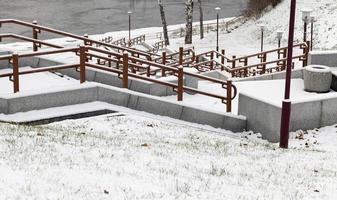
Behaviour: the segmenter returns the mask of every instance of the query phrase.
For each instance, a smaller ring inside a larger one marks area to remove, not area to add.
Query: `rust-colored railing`
[[[220,69],[220,70],[229,72],[234,77],[246,77],[265,74],[266,73],[272,73],[285,70],[286,64],[286,59],[288,48],[285,47],[275,49],[237,58],[238,57],[228,58],[225,54],[225,50],[218,52],[213,50],[196,55],[192,48],[186,49],[180,48],[178,52],[167,55],[164,51],[162,56],[153,60],[156,62],[168,65],[172,67],[176,67],[181,65],[194,68],[201,72],[216,70]],[[307,65],[309,49],[310,44],[308,42],[294,45],[294,50],[298,49],[300,53],[295,54],[292,59],[296,60],[297,59],[303,63],[303,67]]]
[[[113,42],[113,37],[112,36],[109,36],[105,37],[101,39],[99,39],[99,41],[107,44],[112,44]],[[100,47],[101,45],[100,44],[96,44],[96,47]]]
[[[122,84],[123,88],[128,88],[128,77],[139,79],[170,87],[177,93],[177,100],[182,102],[184,91],[191,92],[211,97],[220,99],[222,103],[227,104],[226,109],[227,112],[231,112],[232,105],[232,101],[237,95],[237,89],[232,83],[232,81],[224,81],[188,72],[184,72],[182,65],[177,68],[171,67],[136,57],[131,56],[126,52],[122,53],[108,51],[90,46],[82,46],[78,48],[64,48],[55,50],[43,51],[28,53],[16,54],[0,56],[0,60],[9,60],[13,67],[13,72],[10,73],[0,74],[0,77],[9,77],[13,84],[13,89],[15,93],[20,91],[20,75],[42,72],[73,68],[77,70],[80,74],[80,83],[84,83],[86,80],[86,68],[88,67],[97,69],[117,74],[122,80]],[[51,55],[63,53],[68,53],[71,52],[76,53],[80,58],[79,63],[68,64],[41,68],[40,69],[24,70],[20,70],[19,61],[21,58],[45,55]],[[203,80],[219,84],[226,90],[226,95],[219,95],[186,86],[184,86],[184,76],[191,76]],[[178,80],[177,83],[173,83],[150,77],[137,74],[129,70],[135,67],[143,67],[143,65],[159,68],[163,70],[170,71],[176,76]],[[122,65],[121,69],[111,68],[97,64],[91,63],[89,62],[89,58],[98,58],[110,62],[114,62],[118,65]]]
[[[26,27],[32,28],[32,31],[33,39],[38,39],[38,35],[43,31],[59,35],[64,37],[68,37],[83,41],[84,45],[92,45],[97,44],[114,50],[118,52],[122,52],[126,51],[131,53],[135,55],[139,55],[149,60],[153,57],[157,57],[158,55],[144,51],[132,49],[131,48],[123,47],[113,44],[107,44],[103,42],[91,39],[87,37],[83,36],[81,36],[66,32],[50,28],[45,26],[39,25],[38,25],[36,21],[32,23],[14,19],[3,19],[1,20],[0,21],[0,27],[4,24],[14,24]],[[38,47],[34,42],[33,47],[33,51],[38,51]]]
[[[146,41],[145,35],[143,35],[130,39],[129,43],[128,41],[130,47],[133,46],[140,44]]]
[[[126,38],[122,38],[120,39],[119,39],[115,41],[112,42],[112,44],[125,47],[126,46],[127,46]]]
[[[166,46],[165,42],[166,41],[163,40],[159,41],[154,44],[152,49],[149,49],[149,52],[157,53],[160,49],[164,49]]]
[[[288,49],[287,47],[283,47],[276,49],[262,52],[242,57],[237,58],[233,56],[233,59],[226,61],[232,64],[228,66],[230,69],[229,71],[232,75],[232,77],[246,77],[265,74],[266,73],[272,73],[286,70],[287,53]],[[301,53],[293,56],[293,60],[297,59],[302,62],[304,68],[307,64],[309,49],[310,44],[308,43],[302,43],[294,45],[294,50],[298,47]],[[254,59],[260,61],[257,63],[249,64],[250,59]],[[276,54],[276,59],[268,60],[268,58],[272,56],[272,54]]]

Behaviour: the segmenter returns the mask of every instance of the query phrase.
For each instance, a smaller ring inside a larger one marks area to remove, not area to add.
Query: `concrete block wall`
[[[0,63],[0,69],[7,69],[9,66],[9,60],[1,60]],[[0,56],[7,55],[9,55],[13,53],[9,51],[1,51],[0,54]]]
[[[246,130],[246,118],[243,116],[237,116],[229,113],[221,112],[211,112],[193,107],[190,107],[178,102],[169,101],[161,98],[132,91],[109,86],[105,86],[100,84],[93,84],[86,84],[82,87],[54,92],[52,91],[41,94],[20,94],[20,93],[0,98],[0,112],[6,114],[11,114],[19,112],[24,112],[34,110],[85,103],[96,101],[100,101],[115,105],[126,107],[136,110],[143,111],[154,114],[201,124],[212,126],[216,128],[222,128],[236,132]]]
[[[239,109],[238,113],[247,117],[247,129],[252,131],[261,133],[264,138],[272,142],[278,142],[279,140],[281,116],[281,107],[259,100],[250,97],[244,94],[239,94]],[[333,125],[337,123],[337,95],[332,96],[332,97],[319,100],[314,100],[303,102],[292,102],[292,107],[290,129],[291,131],[304,130],[310,130],[316,128]]]
[[[45,93],[40,94],[26,95],[22,96],[13,94],[9,99],[4,98],[0,98],[0,112],[6,114],[11,114],[19,112],[23,112],[48,108],[53,107],[57,107],[67,105],[71,105],[92,102],[97,100],[97,87],[86,87],[88,88],[66,90],[62,91]]]
[[[281,71],[283,72],[279,72],[270,74],[266,74],[258,76],[253,77],[241,78],[233,78],[232,80],[235,82],[252,81],[269,80],[274,80],[285,79],[286,73],[285,71]],[[303,70],[302,68],[300,69],[296,69],[292,70],[292,78],[295,79],[303,79]]]
[[[333,51],[334,50],[330,51],[315,51],[309,52],[308,63],[310,65],[316,64],[319,65],[323,65],[331,67],[337,67],[337,51]]]

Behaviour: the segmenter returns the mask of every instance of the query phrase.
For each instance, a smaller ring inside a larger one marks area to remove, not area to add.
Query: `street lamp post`
[[[217,31],[216,46],[216,50],[218,53],[219,49],[219,11],[222,9],[220,7],[216,7],[215,9],[217,16]]]
[[[260,24],[262,25],[259,25],[261,32],[261,52],[263,52],[264,46],[264,31],[266,26],[264,24]]]
[[[280,137],[280,145],[279,143],[280,148],[288,148],[289,136],[290,119],[291,109],[290,92],[291,80],[292,60],[293,52],[294,30],[295,26],[296,8],[296,0],[291,0],[290,13],[289,28],[288,45],[287,66],[286,73],[285,90],[285,94],[284,99],[282,103],[282,114],[281,118]]]
[[[283,35],[284,32],[282,31],[277,31],[278,46],[278,48],[281,48],[281,42]],[[278,54],[278,59],[280,59],[280,54]]]
[[[305,10],[302,10],[302,19],[304,23],[304,32],[303,41],[306,42],[307,40],[307,28],[310,18],[310,16],[311,10],[307,9],[303,9]]]
[[[128,26],[129,24],[129,39],[128,44],[130,48],[131,45],[131,19],[132,11],[128,11],[129,22]]]
[[[310,48],[311,52],[313,49],[313,39],[314,25],[315,20],[316,20],[314,16],[312,16],[310,17],[311,27],[311,37]]]
[[[284,32],[282,31],[277,31],[278,47],[279,49],[281,46],[281,42],[283,35]]]

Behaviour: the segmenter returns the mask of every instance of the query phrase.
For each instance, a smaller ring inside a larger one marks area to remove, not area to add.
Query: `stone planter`
[[[332,79],[332,74],[330,68],[326,66],[320,65],[309,65],[303,70],[304,86],[305,91],[311,92],[315,92],[320,93],[329,92],[330,90]]]

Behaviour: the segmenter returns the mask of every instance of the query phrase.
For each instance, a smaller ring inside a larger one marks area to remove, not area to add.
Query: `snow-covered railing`
[[[122,38],[117,40],[112,42],[112,44],[114,44],[120,46],[125,46],[123,47],[127,46],[126,38]]]
[[[144,42],[145,42],[146,38],[145,39],[145,35],[143,35],[130,39],[128,43],[130,47],[136,45],[140,44]]]
[[[259,75],[267,73],[272,73],[282,71],[286,69],[288,47],[284,47],[262,52],[250,55],[237,58],[234,55],[233,59],[226,61],[231,63],[229,66],[232,77],[245,77]],[[302,62],[304,68],[307,64],[308,60],[309,46],[310,46],[309,42],[305,42],[307,43],[302,43],[294,45],[294,50],[298,49],[301,53],[293,55],[293,60],[297,59]],[[277,59],[273,58],[268,61],[268,57],[269,58],[276,54]],[[250,64],[248,63],[252,60],[258,60],[258,62]]]
[[[9,77],[13,84],[14,93],[20,92],[20,87],[19,76],[22,75],[50,71],[57,71],[63,69],[73,68],[80,73],[80,83],[84,83],[86,80],[86,67],[93,68],[108,72],[117,74],[122,81],[123,88],[128,88],[129,78],[130,77],[170,87],[177,93],[177,101],[183,101],[183,95],[184,91],[191,92],[219,99],[226,105],[226,111],[231,113],[232,107],[232,101],[237,95],[237,89],[232,83],[232,81],[225,81],[189,72],[185,72],[182,66],[175,68],[137,57],[131,56],[126,52],[123,53],[113,52],[90,46],[81,46],[78,48],[63,48],[55,50],[42,51],[30,53],[15,54],[0,56],[0,60],[9,60],[13,67],[13,71],[10,73],[0,74],[0,77]],[[70,53],[74,53],[80,57],[79,63],[68,64],[64,65],[53,66],[21,71],[20,69],[19,62],[21,58],[32,57],[46,55],[51,55],[63,53]],[[208,81],[216,84],[220,84],[226,91],[226,95],[221,95],[212,93],[189,87],[184,85],[184,76],[190,76],[201,80]],[[137,70],[133,70],[134,68],[145,69],[149,72],[152,68],[156,68],[170,72],[177,77],[177,83],[173,83],[168,81],[152,78],[150,73],[144,76],[136,73]],[[89,60],[94,60],[93,58],[98,59],[117,64],[117,68],[113,68],[94,63]]]
[[[94,45],[94,44],[103,46],[116,51],[119,52],[124,52],[124,51],[140,55],[145,58],[149,60],[153,57],[157,57],[158,55],[156,54],[144,51],[132,49],[127,47],[123,47],[113,44],[107,44],[103,42],[91,39],[87,37],[74,34],[54,29],[45,26],[39,25],[35,21],[32,23],[14,19],[4,19],[0,20],[0,27],[4,24],[14,24],[26,27],[32,28],[33,35],[33,39],[38,39],[38,35],[43,31],[59,35],[64,37],[68,37],[76,39],[82,41],[86,45]],[[39,47],[38,47],[35,42],[34,44],[33,42],[33,50],[37,52]]]

